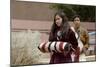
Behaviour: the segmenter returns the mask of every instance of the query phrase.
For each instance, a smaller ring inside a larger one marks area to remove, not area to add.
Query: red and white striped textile
[[[60,52],[60,53],[66,50],[70,50],[70,48],[71,44],[66,42],[59,42],[53,41],[55,42],[45,42],[41,43],[38,47],[40,51],[45,53],[46,52],[51,52],[55,51],[56,52]]]

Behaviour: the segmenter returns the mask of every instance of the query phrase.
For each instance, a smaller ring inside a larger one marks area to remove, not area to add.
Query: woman
[[[54,52],[52,53],[50,61],[50,64],[61,63],[68,63],[72,62],[71,53],[76,51],[78,47],[78,43],[74,33],[70,28],[70,25],[68,24],[68,20],[65,14],[66,13],[64,13],[60,11],[61,12],[57,12],[54,16],[54,22],[52,26],[49,38],[49,41],[58,41],[67,42],[72,44],[72,47],[74,50],[75,51],[71,50],[68,52],[66,52],[66,51],[62,53]],[[76,56],[76,61],[78,61],[78,57],[79,58],[77,54]]]

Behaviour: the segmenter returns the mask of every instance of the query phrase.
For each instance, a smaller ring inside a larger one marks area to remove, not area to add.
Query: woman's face
[[[62,23],[62,18],[58,15],[56,15],[55,18],[55,22],[58,27],[60,27]]]
[[[80,19],[81,18],[78,17],[74,18],[74,23],[75,27],[79,27],[80,25]]]

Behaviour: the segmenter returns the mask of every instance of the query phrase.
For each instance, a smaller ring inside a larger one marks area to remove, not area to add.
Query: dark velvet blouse
[[[62,37],[58,39],[60,40],[57,39],[57,32],[60,30],[55,31],[55,34],[54,35],[50,34],[49,39],[49,41],[58,41],[67,42],[71,43],[73,48],[76,50],[77,50],[78,44],[77,40],[74,33],[70,28],[68,31],[68,34],[66,34]],[[68,63],[72,62],[71,56],[71,52],[68,53],[64,52],[66,53],[61,53],[53,52],[53,56],[52,54],[50,61],[50,64],[63,63]]]

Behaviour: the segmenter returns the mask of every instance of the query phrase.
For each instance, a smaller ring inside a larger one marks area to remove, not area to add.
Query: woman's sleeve
[[[72,47],[76,50],[77,50],[78,44],[77,40],[75,36],[75,33],[71,30],[69,37],[69,41],[72,45]]]
[[[49,40],[50,41],[54,41],[54,38],[52,33],[50,32],[48,41]]]

